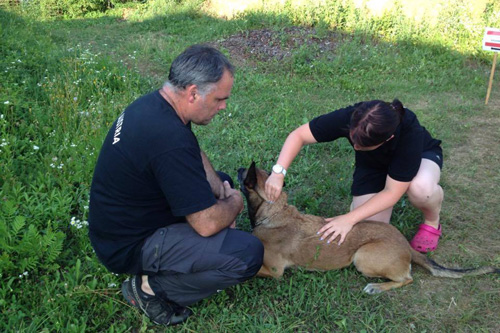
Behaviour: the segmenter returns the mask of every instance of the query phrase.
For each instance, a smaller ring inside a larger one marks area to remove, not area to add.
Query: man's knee
[[[246,276],[249,278],[255,276],[260,269],[263,263],[264,247],[260,240],[256,237],[252,237],[252,238],[249,244],[249,250],[248,267]]]
[[[239,281],[244,281],[256,275],[263,263],[264,247],[260,240],[256,237],[248,233],[242,231],[231,229],[225,239],[220,251],[221,253],[240,259],[238,260],[245,264],[241,266],[234,272],[239,276]]]

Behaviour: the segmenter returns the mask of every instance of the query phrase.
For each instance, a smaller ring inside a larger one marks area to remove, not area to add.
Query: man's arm
[[[222,198],[217,200],[216,204],[206,209],[186,216],[188,222],[198,234],[204,237],[208,237],[215,234],[225,228],[230,226],[235,220],[237,216],[243,209],[243,199],[239,191],[231,188],[228,182],[224,182],[222,189],[223,193]]]
[[[216,198],[220,198],[224,197],[224,189],[223,184],[220,178],[212,166],[206,155],[203,151],[201,151],[201,155],[203,164],[207,178],[207,179]]]
[[[188,222],[201,236],[208,237],[233,224],[237,216],[244,209],[243,199],[239,191],[231,188],[228,182],[223,183],[208,159],[205,153],[201,150],[201,155],[203,164],[207,178],[215,197],[218,199],[216,204],[204,210],[185,216]]]

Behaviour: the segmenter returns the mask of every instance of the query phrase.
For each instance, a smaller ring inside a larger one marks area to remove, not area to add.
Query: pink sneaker
[[[442,233],[441,224],[437,230],[433,227],[425,224],[420,224],[418,231],[410,243],[411,247],[417,251],[424,253],[434,251],[437,247],[439,239]]]

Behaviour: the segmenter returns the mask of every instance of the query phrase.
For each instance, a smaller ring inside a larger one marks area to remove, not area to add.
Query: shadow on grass
[[[64,59],[75,55],[69,48],[91,48],[143,77],[137,90],[145,94],[153,86],[159,86],[167,76],[168,64],[186,47],[194,43],[209,43],[223,49],[239,66],[230,107],[205,128],[195,129],[202,145],[216,164],[234,170],[255,160],[264,167],[272,165],[288,132],[315,116],[360,100],[380,98],[389,100],[397,96],[424,121],[424,125],[445,142],[446,154],[451,155],[463,146],[464,159],[449,158],[454,175],[443,171],[444,190],[450,189],[452,207],[444,207],[443,215],[448,219],[438,256],[448,255],[442,263],[464,260],[474,265],[481,259],[473,253],[484,244],[492,244],[491,250],[480,250],[488,256],[498,256],[498,246],[491,243],[499,237],[489,232],[498,226],[495,202],[488,202],[487,209],[494,213],[484,218],[478,240],[469,236],[475,225],[453,222],[461,218],[459,211],[472,207],[475,212],[485,208],[473,204],[477,197],[465,197],[457,192],[481,176],[480,184],[487,184],[489,178],[498,181],[498,171],[492,170],[487,174],[474,173],[474,167],[484,162],[479,159],[467,161],[467,141],[475,131],[486,128],[493,131],[495,127],[474,123],[479,116],[473,111],[486,109],[480,103],[485,92],[484,80],[487,73],[486,61],[472,58],[441,46],[404,38],[390,42],[381,40],[368,31],[325,30],[318,27],[293,26],[286,16],[253,14],[227,21],[190,11],[170,14],[138,22],[123,20],[120,16],[41,23],[28,22],[10,13],[0,10],[2,21],[2,59],[11,58],[13,53],[31,59],[17,76],[8,77],[2,84],[12,84],[29,76],[34,82],[28,92],[16,89],[22,100],[16,120],[21,121],[29,115],[29,104],[44,99],[35,82],[57,70]],[[418,281],[412,286],[376,297],[367,297],[359,291],[367,280],[351,269],[338,272],[314,273],[291,269],[281,281],[257,279],[209,299],[196,307],[197,315],[184,326],[185,330],[244,328],[264,331],[381,330],[472,330],[493,328],[497,324],[493,315],[500,305],[490,296],[498,287],[498,282],[492,278],[456,281],[434,279],[417,271]],[[308,213],[327,216],[347,210],[352,158],[350,147],[345,142],[306,148],[301,152],[289,177],[288,191],[292,193],[292,203]],[[409,237],[416,228],[421,217],[405,204],[397,205],[394,216],[398,227]],[[102,320],[121,321],[137,326],[137,317],[125,306],[115,319],[103,314]],[[26,36],[12,37],[29,24],[35,25],[34,31],[46,38],[37,44]],[[89,305],[114,314],[111,304],[88,297]],[[493,147],[487,163],[494,163],[499,150]],[[489,315],[470,317],[480,308],[486,308]],[[103,331],[105,325],[93,323],[88,318],[88,325]],[[486,136],[472,146],[478,148],[489,140]],[[495,186],[483,194],[495,198]],[[17,21],[16,29],[3,25]],[[494,119],[494,114],[485,112],[486,119]],[[82,181],[89,183],[91,174],[87,174]],[[56,323],[51,323],[49,330],[56,330]],[[75,309],[85,312],[80,303]],[[27,39],[34,45],[23,45]],[[470,194],[479,195],[477,188]],[[454,255],[446,246],[457,251]],[[62,267],[72,265],[68,260]],[[96,273],[89,268],[86,274]],[[460,247],[454,241],[465,244]]]

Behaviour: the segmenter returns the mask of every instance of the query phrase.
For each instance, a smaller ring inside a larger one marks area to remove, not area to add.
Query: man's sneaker
[[[184,322],[193,312],[187,308],[182,307],[171,301],[164,300],[154,295],[148,295],[141,290],[141,280],[140,276],[136,276],[131,279],[125,280],[122,285],[122,292],[126,300],[133,306],[140,309],[156,324],[168,326],[171,325],[175,325]]]

